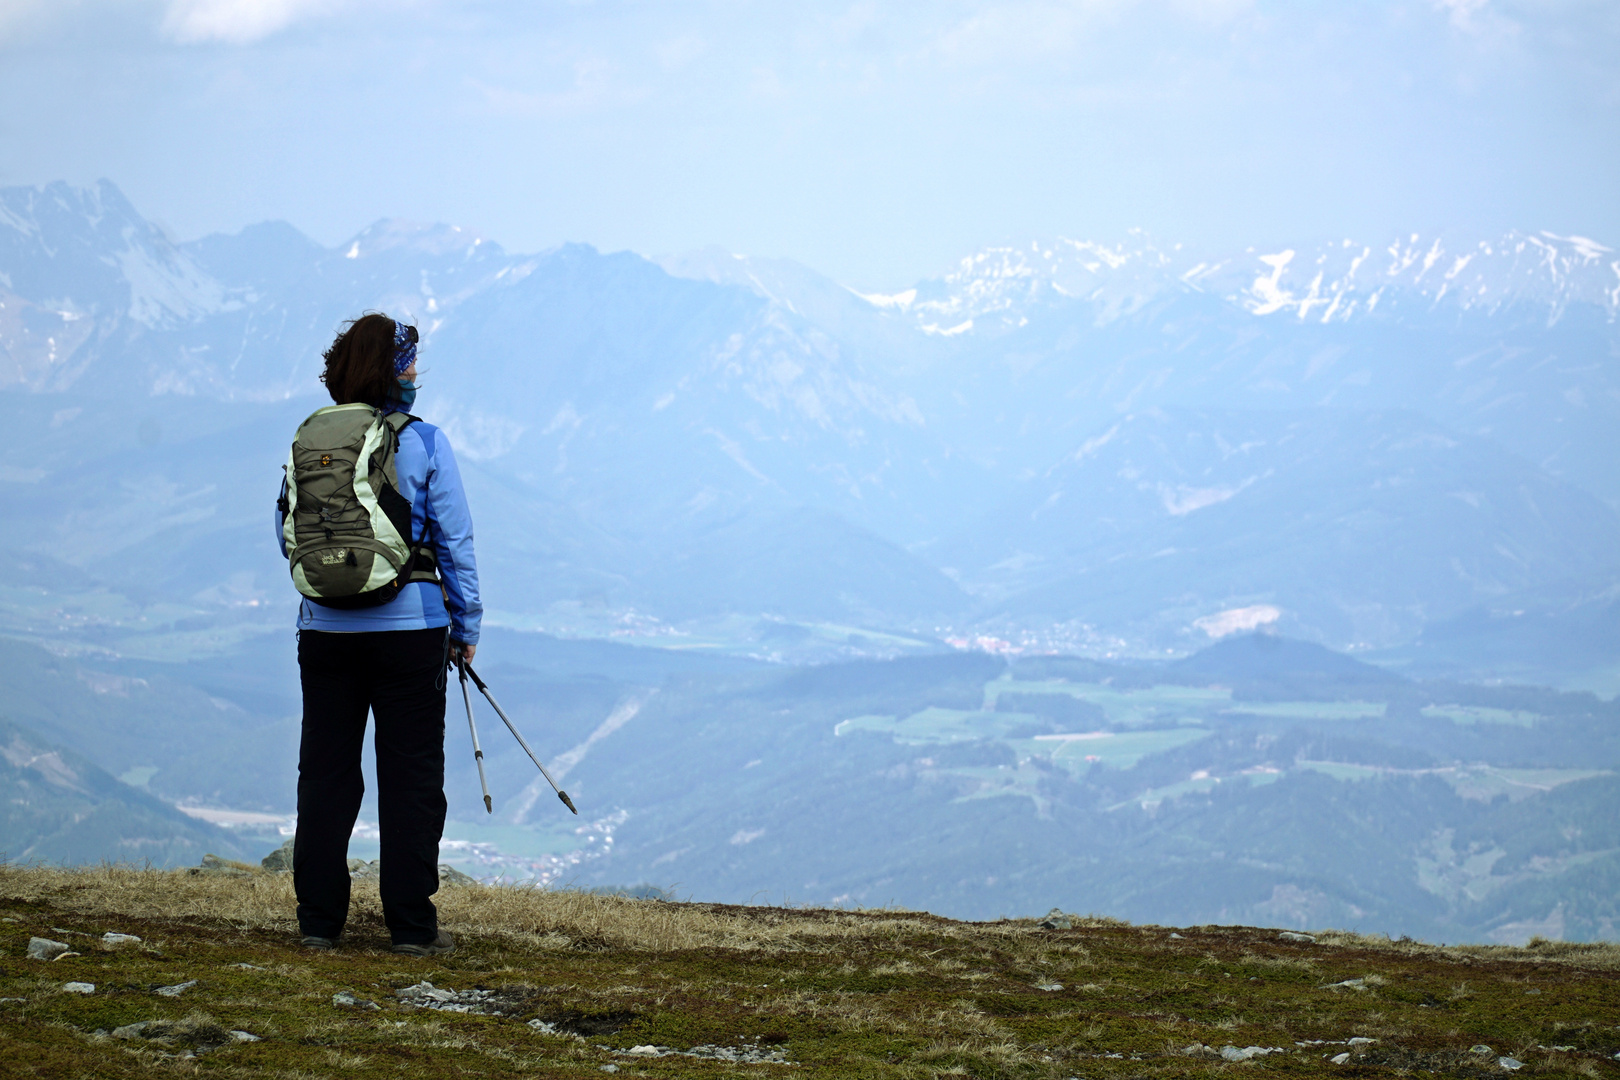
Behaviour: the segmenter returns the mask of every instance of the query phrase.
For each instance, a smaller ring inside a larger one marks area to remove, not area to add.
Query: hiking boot
[[[399,943],[392,946],[392,953],[423,957],[449,953],[454,951],[456,947],[454,940],[446,930],[439,929],[434,940],[428,943]]]
[[[310,934],[302,936],[301,945],[306,948],[316,950],[330,950],[336,947],[337,939]]]

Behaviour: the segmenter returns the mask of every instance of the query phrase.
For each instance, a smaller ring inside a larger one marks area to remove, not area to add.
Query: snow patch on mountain
[[[1327,324],[1443,307],[1492,314],[1508,306],[1531,305],[1554,323],[1574,304],[1598,305],[1612,321],[1620,311],[1620,261],[1610,247],[1584,236],[1513,232],[1498,240],[1454,246],[1444,239],[1411,234],[1380,247],[1349,240],[1269,251],[1250,248],[1238,256],[1197,258],[1180,244],[1163,247],[1135,231],[1115,246],[1061,238],[1020,247],[992,247],[962,259],[952,271],[905,293],[862,295],[871,306],[911,313],[919,330],[929,334],[1019,327],[1041,308],[1088,303],[1099,326],[1131,314],[1159,296],[1187,288],[1215,295],[1253,315]]]

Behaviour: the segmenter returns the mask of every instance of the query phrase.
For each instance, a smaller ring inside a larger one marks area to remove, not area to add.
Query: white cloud
[[[185,43],[216,41],[240,44],[258,40],[280,31],[295,22],[312,16],[331,13],[339,5],[329,0],[170,0],[163,26],[164,32],[173,39]]]
[[[986,5],[942,34],[934,44],[939,53],[950,60],[967,64],[1020,62],[1045,54],[1068,53],[1104,29],[1128,21],[1179,22],[1212,29],[1240,17],[1252,7],[1252,0],[1016,0]]]

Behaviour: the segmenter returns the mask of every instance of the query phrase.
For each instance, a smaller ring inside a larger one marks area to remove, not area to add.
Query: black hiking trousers
[[[445,669],[447,628],[343,633],[301,630],[297,641],[303,698],[298,790],[298,815],[293,860],[298,920],[303,934],[336,939],[345,928],[350,900],[348,845],[364,792],[361,757],[368,710],[374,718],[381,842],[380,887],[384,918],[394,944],[428,944],[437,936],[437,912],[431,898],[438,888],[439,849],[447,808],[444,786]]]

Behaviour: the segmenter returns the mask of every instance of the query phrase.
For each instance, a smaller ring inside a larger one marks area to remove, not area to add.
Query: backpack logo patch
[[[343,563],[347,560],[348,554],[348,550],[339,548],[324,554],[320,557],[323,565],[335,565]]]

